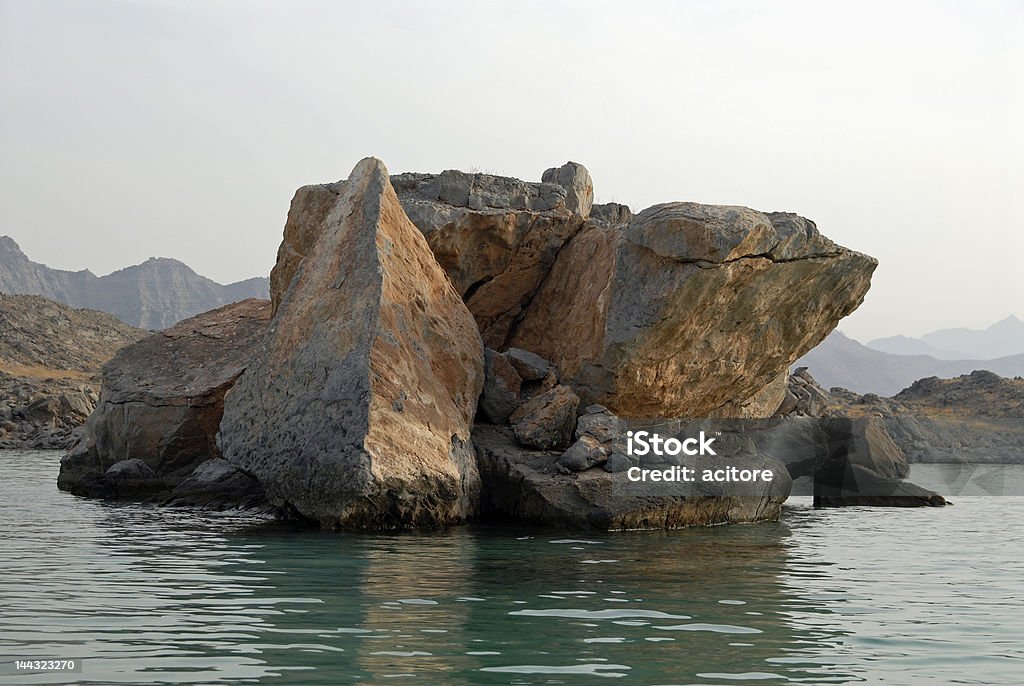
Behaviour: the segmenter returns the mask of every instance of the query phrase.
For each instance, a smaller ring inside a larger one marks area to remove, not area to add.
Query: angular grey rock
[[[153,470],[143,460],[136,458],[131,458],[116,463],[110,466],[103,475],[109,479],[120,480],[152,479],[157,476]]]
[[[590,220],[600,222],[613,226],[623,226],[629,223],[632,217],[632,213],[630,209],[627,205],[611,202],[613,203],[596,204],[591,207]]]
[[[525,402],[511,415],[510,420],[516,439],[525,446],[545,450],[563,450],[568,447],[572,439],[579,399],[568,387],[560,385]]]
[[[520,392],[522,380],[513,365],[501,354],[488,348],[485,352],[484,375],[484,385],[478,409],[488,421],[498,424],[507,423],[509,416],[521,405]]]
[[[166,485],[160,477],[149,466],[145,461],[137,458],[132,458],[115,463],[110,466],[103,475],[103,479],[108,497],[124,498],[137,498],[141,496],[154,494],[164,489]]]
[[[366,158],[356,166],[326,218],[313,227],[287,287],[285,271],[278,270],[281,300],[265,342],[226,398],[218,441],[225,460],[260,481],[271,504],[330,528],[390,529],[453,524],[475,515],[480,483],[470,440],[470,428],[482,389],[484,352],[474,319],[432,254],[421,232],[408,220],[380,159]]]
[[[583,165],[573,162],[569,162],[560,167],[547,169],[542,176],[542,182],[557,184],[566,189],[566,205],[569,210],[585,218],[589,217],[593,203],[593,183],[589,173]]]
[[[536,381],[543,380],[547,375],[551,366],[548,362],[539,356],[531,352],[516,348],[509,348],[504,354],[523,381]]]
[[[625,452],[618,450],[614,450],[609,456],[607,461],[604,465],[604,470],[611,473],[626,472],[629,468],[639,465],[639,461],[636,457],[631,457]]]
[[[587,434],[577,439],[560,457],[558,464],[568,470],[578,472],[584,471],[592,467],[606,462],[610,451],[597,439]]]

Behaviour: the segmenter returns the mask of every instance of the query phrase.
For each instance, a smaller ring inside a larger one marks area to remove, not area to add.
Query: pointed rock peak
[[[1024,323],[1020,318],[1013,314],[991,325],[988,329],[1017,328],[1021,327]]]
[[[349,177],[349,182],[362,178],[367,178],[374,175],[381,176],[387,180],[390,176],[387,168],[383,161],[378,158],[370,156],[359,161],[353,169]]]

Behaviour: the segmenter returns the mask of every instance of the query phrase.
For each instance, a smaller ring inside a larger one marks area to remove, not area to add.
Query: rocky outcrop
[[[483,383],[483,348],[472,316],[433,257],[425,239],[405,215],[381,161],[368,157],[356,166],[326,218],[313,228],[287,289],[283,289],[267,339],[226,399],[219,441],[225,460],[260,481],[273,504],[328,527],[391,528],[442,525],[462,521],[476,512],[479,482],[469,431]]]
[[[124,324],[111,315],[93,310],[80,310],[37,296],[0,294],[0,448],[67,449],[81,436],[81,427],[94,409],[98,398],[101,366],[120,348],[146,336],[146,332]]]
[[[591,223],[567,244],[512,333],[511,342],[551,360],[585,403],[599,402],[623,416],[768,416],[783,398],[787,366],[822,339],[842,317],[854,310],[864,298],[876,260],[837,246],[820,235],[811,221],[789,214],[764,214],[744,208],[671,203],[652,207],[633,218],[625,228]]]
[[[832,405],[836,413],[851,416],[878,416],[885,423],[887,431],[911,463],[1024,463],[1024,380],[1004,378],[991,372],[979,370],[969,374],[949,379],[933,377],[918,380],[893,397],[887,398],[874,394],[858,394],[837,387],[831,390]]]
[[[680,467],[674,460],[646,461],[628,450],[627,427],[648,426],[688,441],[702,425],[692,420],[650,421],[662,416],[775,417],[774,422],[802,413],[816,422],[821,408],[808,380],[788,377],[787,366],[860,303],[876,261],[835,245],[799,216],[683,202],[658,205],[635,216],[622,205],[593,205],[593,184],[585,168],[574,162],[545,171],[539,183],[457,171],[389,176],[380,160],[366,158],[344,182],[301,187],[293,199],[271,282],[271,302],[251,343],[226,360],[194,341],[183,358],[190,373],[202,368],[202,386],[224,406],[204,410],[205,396],[167,410],[150,396],[170,381],[132,373],[134,358],[118,357],[105,375],[126,400],[147,405],[144,412],[101,407],[90,421],[90,435],[66,459],[61,478],[67,488],[119,495],[130,489],[159,492],[168,502],[223,505],[229,499],[266,505],[325,527],[383,529],[443,525],[481,516],[565,526],[614,529],[688,526],[777,518],[791,486],[788,470],[742,428],[722,426],[714,436],[730,460],[701,453],[686,465],[718,473],[731,466],[777,475],[762,481],[719,479],[638,487],[629,476],[632,466]],[[848,431],[843,450],[872,466],[873,452]],[[206,383],[230,367],[220,387]],[[838,443],[826,431],[825,450]],[[168,351],[152,353],[159,366]]]
[[[82,495],[128,497],[139,494],[140,472],[135,468],[129,480],[107,471],[122,461],[145,465],[152,477],[145,496],[173,489],[202,463],[220,456],[215,439],[222,418],[225,394],[242,373],[269,325],[269,301],[247,300],[196,316],[120,350],[104,368],[99,404],[86,423],[84,436],[61,462],[58,487]]]
[[[0,291],[7,293],[40,295],[77,308],[90,308],[112,314],[124,323],[147,329],[163,329],[191,316],[216,307],[248,298],[266,298],[268,281],[264,276],[222,285],[200,275],[180,261],[166,258],[152,258],[141,264],[128,267],[99,278],[87,270],[74,272],[55,269],[29,260],[10,236],[0,236]]]

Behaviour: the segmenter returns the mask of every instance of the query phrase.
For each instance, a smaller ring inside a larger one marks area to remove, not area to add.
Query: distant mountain
[[[79,308],[89,308],[113,314],[123,322],[146,329],[164,329],[187,317],[247,298],[269,298],[269,278],[260,277],[225,285],[219,284],[196,273],[181,261],[165,258],[152,258],[141,264],[125,268],[103,277],[98,277],[88,270],[74,272],[56,269],[31,261],[10,236],[0,236],[0,292],[11,294],[27,294],[40,295]]]
[[[875,339],[865,344],[868,348],[882,352],[897,355],[927,355],[937,359],[948,360],[962,359],[967,356],[959,352],[941,349],[933,346],[921,339],[900,335]]]
[[[795,367],[806,366],[824,388],[839,386],[860,393],[874,393],[884,396],[893,396],[919,379],[930,377],[951,378],[967,374],[977,370],[987,370],[1004,377],[1024,376],[1024,353],[990,360],[942,360],[926,355],[897,355],[872,349],[836,331],[795,363]]]
[[[926,334],[920,338],[898,336],[876,339],[868,342],[866,346],[879,351],[902,355],[926,354],[942,360],[960,360],[964,359],[987,360],[1017,355],[1024,353],[1024,321],[1012,315],[982,330],[975,330],[963,328],[945,329]]]

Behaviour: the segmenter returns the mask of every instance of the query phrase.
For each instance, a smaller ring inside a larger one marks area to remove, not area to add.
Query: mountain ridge
[[[38,295],[78,308],[94,309],[112,314],[125,323],[145,329],[163,329],[193,315],[244,299],[269,297],[269,277],[256,277],[228,284],[220,284],[197,273],[186,264],[173,258],[153,257],[139,264],[125,267],[104,276],[97,276],[90,270],[73,271],[57,269],[30,260],[11,236],[0,236],[0,293]]]
[[[1024,353],[1024,321],[1012,314],[983,329],[972,329],[964,327],[942,329],[925,334],[918,338],[906,336],[892,336],[874,339],[864,344],[869,348],[883,352],[900,355],[926,354],[941,360],[961,360],[965,359],[990,360]]]

